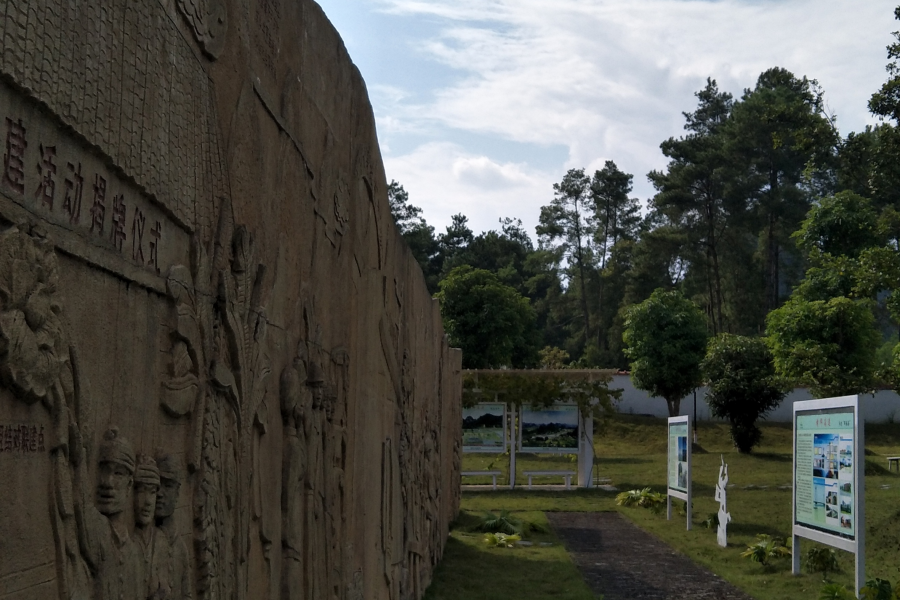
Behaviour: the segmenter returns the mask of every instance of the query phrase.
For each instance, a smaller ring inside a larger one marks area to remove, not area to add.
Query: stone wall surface
[[[320,7],[310,0],[6,0],[0,4],[0,508],[0,599],[123,600],[163,599],[404,600],[422,597],[459,504],[461,353],[446,344],[437,303],[428,295],[421,272],[392,222],[371,106],[361,77]]]

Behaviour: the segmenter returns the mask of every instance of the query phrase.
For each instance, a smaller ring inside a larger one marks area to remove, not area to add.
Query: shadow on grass
[[[789,537],[789,532],[772,526],[756,523],[731,522],[727,528],[729,535],[744,535],[755,538],[756,535],[763,534],[784,539]]]
[[[482,548],[451,536],[447,542],[443,557],[435,572],[433,581],[423,597],[427,600],[504,600],[512,598],[579,600],[590,600],[594,598],[578,573],[576,568],[559,545],[546,550],[526,548],[500,549]]]
[[[653,462],[652,459],[647,458],[635,457],[598,458],[595,459],[595,465],[616,465],[639,464],[643,464]]]
[[[753,452],[752,456],[761,460],[772,462],[788,463],[792,462],[792,456],[789,454],[780,453],[762,452]]]

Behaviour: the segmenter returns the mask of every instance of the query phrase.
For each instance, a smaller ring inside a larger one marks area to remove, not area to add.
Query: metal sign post
[[[793,556],[792,573],[800,574],[800,537],[809,539],[855,554],[856,579],[856,594],[865,584],[864,455],[864,426],[860,415],[858,395],[835,398],[795,402],[793,408],[793,510],[792,514]]]

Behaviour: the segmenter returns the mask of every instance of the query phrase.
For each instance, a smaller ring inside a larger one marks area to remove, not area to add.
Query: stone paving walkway
[[[547,513],[550,524],[561,539],[593,592],[604,595],[604,600],[752,600],[751,597],[675,551],[659,539],[643,531],[616,513]]]

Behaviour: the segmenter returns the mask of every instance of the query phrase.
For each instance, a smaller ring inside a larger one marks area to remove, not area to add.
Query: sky
[[[721,89],[739,97],[765,69],[778,66],[818,81],[842,135],[877,122],[867,111],[867,101],[886,79],[886,49],[899,25],[893,16],[896,0],[317,0],[339,32],[365,81],[374,110],[387,179],[400,182],[428,222],[442,233],[455,213],[466,214],[475,233],[498,228],[501,217],[520,218],[534,240],[540,209],[554,198],[552,186],[571,168],[585,168],[589,175],[612,159],[621,170],[634,175],[633,196],[645,201],[654,195],[646,173],[664,169],[667,161],[658,148],[663,140],[684,135],[684,112],[696,108],[695,94],[711,76]]]

